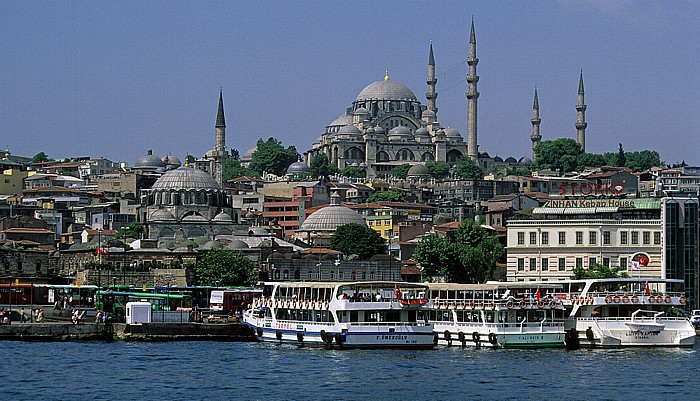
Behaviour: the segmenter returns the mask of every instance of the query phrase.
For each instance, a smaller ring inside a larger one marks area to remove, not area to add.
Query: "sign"
[[[567,199],[565,200],[549,200],[544,206],[548,208],[580,208],[603,207],[635,208],[635,203],[636,199]]]
[[[608,184],[580,182],[563,182],[559,184],[559,195],[581,195],[585,196],[594,195],[620,195],[624,193],[624,185],[625,181],[621,181],[614,184]]]

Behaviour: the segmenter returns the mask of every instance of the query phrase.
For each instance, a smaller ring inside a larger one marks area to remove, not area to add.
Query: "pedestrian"
[[[44,316],[43,309],[41,308],[39,308],[37,314],[36,321],[38,322],[42,322],[44,320]]]
[[[23,307],[20,311],[20,323],[26,323],[27,319],[26,320],[25,311]]]

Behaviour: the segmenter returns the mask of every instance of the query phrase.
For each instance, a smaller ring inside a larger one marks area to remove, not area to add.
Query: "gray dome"
[[[205,250],[214,249],[218,249],[223,248],[223,245],[222,244],[218,242],[213,240],[209,240],[200,247],[200,249]]]
[[[445,131],[445,135],[449,138],[462,139],[462,135],[459,132],[459,131],[451,127],[449,127],[444,130]]]
[[[377,81],[370,84],[363,89],[357,97],[356,101],[377,100],[402,100],[417,101],[415,94],[406,86],[398,82],[386,79],[385,80]]]
[[[355,109],[354,115],[365,115],[369,114],[368,110],[365,108],[363,107],[361,107],[356,110]]]
[[[519,160],[519,163],[524,164],[531,164],[532,162],[532,161],[529,157],[525,156]]]
[[[494,161],[497,162],[503,162],[503,159],[499,156],[495,156]]]
[[[405,126],[396,126],[389,131],[389,140],[392,140],[409,139],[413,137],[409,128]]]
[[[488,158],[490,158],[490,156],[487,151],[482,150],[480,151],[479,152],[479,157]]]
[[[335,192],[331,197],[331,205],[318,210],[310,215],[301,225],[300,230],[314,232],[322,231],[331,232],[335,231],[338,226],[353,223],[365,225],[363,217],[353,210],[349,208],[339,205],[339,196]]]
[[[422,127],[416,130],[414,134],[415,137],[430,137],[430,134],[426,128]]]
[[[353,125],[348,125],[341,127],[336,134],[337,135],[351,135],[353,136],[362,135],[361,131],[356,127]]]
[[[243,155],[241,158],[241,161],[251,161],[253,153],[257,150],[257,147],[253,147],[253,148],[248,149]]]
[[[417,164],[410,167],[407,173],[407,176],[427,176],[431,175],[430,171],[425,165],[421,164]]]
[[[151,221],[176,221],[176,220],[172,213],[165,209],[159,209],[152,213],[149,219]]]
[[[228,244],[227,248],[234,250],[238,250],[249,249],[249,246],[244,242],[240,240],[233,240]]]
[[[376,126],[375,129],[375,133],[378,134],[385,134],[386,131],[385,130],[382,126]]]
[[[139,157],[136,161],[134,165],[134,169],[152,169],[163,168],[166,166],[161,159],[153,154],[151,149],[148,149],[147,154]]]
[[[268,231],[261,227],[255,226],[257,227],[251,227],[249,231],[248,230],[248,235],[262,236],[266,236],[269,235]]]
[[[227,222],[231,222],[233,221],[230,215],[224,212],[220,212],[214,217],[213,221]]]
[[[221,188],[211,175],[205,172],[194,168],[186,167],[180,167],[169,171],[162,175],[152,186],[151,190],[198,190],[202,189],[207,190],[221,190]]]
[[[517,163],[517,160],[516,159],[512,157],[509,157],[505,159],[505,162],[508,163]]]
[[[307,174],[310,172],[310,168],[303,162],[299,161],[293,163],[289,166],[287,170],[287,174]]]
[[[206,222],[207,220],[203,216],[195,214],[194,214],[186,216],[181,220],[184,222]]]
[[[331,123],[330,122],[329,126],[341,126],[348,125],[352,124],[352,118],[351,116],[347,114],[343,114]]]
[[[436,115],[432,110],[426,109],[426,110],[422,112],[422,118],[431,117],[435,117]]]

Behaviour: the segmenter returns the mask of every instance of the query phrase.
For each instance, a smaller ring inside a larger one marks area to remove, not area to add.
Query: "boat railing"
[[[366,327],[384,327],[389,326],[396,327],[394,326],[416,327],[420,327],[429,326],[433,323],[419,322],[389,322],[385,321],[383,322],[340,322],[340,324],[349,324],[353,326]]]
[[[683,321],[688,319],[681,317],[677,317],[665,316],[654,318],[656,317],[647,316],[641,317],[637,316],[637,317],[628,316],[626,317],[581,317],[576,319],[582,321],[594,322],[603,321],[629,321],[634,319],[636,321],[641,321],[645,320],[650,322],[655,320],[672,321]]]
[[[493,331],[501,331],[530,332],[534,329],[542,332],[554,330],[562,330],[564,326],[564,322],[554,321],[545,319],[541,321],[528,321],[524,320],[520,322],[506,323],[493,323],[471,322],[459,322],[455,325],[459,327],[467,327],[471,328],[484,327],[491,329]]]

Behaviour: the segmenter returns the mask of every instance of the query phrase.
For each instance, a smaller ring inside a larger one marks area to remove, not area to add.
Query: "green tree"
[[[509,169],[507,170],[507,174],[510,175],[527,176],[531,176],[532,172],[530,168],[528,167],[519,167],[521,168]]]
[[[144,224],[140,222],[131,222],[120,228],[115,235],[116,238],[124,239],[125,238],[134,238],[138,239],[141,238],[145,228]]]
[[[366,173],[365,169],[360,167],[354,166],[349,166],[351,167],[347,167],[340,172],[340,174],[346,177],[353,178],[364,178],[366,177]]]
[[[405,202],[404,197],[400,193],[393,191],[387,191],[383,192],[378,192],[373,194],[368,197],[367,202],[378,202],[382,201],[397,202]]]
[[[285,149],[280,141],[270,137],[267,141],[258,140],[256,149],[253,153],[249,168],[257,173],[261,175],[265,172],[274,174],[280,176],[285,174],[287,169],[290,165],[298,160],[299,156],[294,146],[290,146]]]
[[[32,160],[31,158],[31,163],[34,163],[45,162],[49,160],[46,154],[42,151],[33,156]]]
[[[626,158],[622,143],[619,143],[619,147],[618,154],[616,160],[615,166],[620,167],[625,167],[626,165]]]
[[[449,176],[450,170],[450,166],[446,162],[440,161],[426,161],[425,166],[430,170],[431,176],[437,180],[441,180]]]
[[[635,172],[639,172],[644,171],[656,166],[660,166],[663,164],[660,159],[659,153],[656,151],[645,150],[637,152],[626,152],[626,166]]]
[[[568,138],[559,138],[555,140],[542,141],[536,146],[535,151],[536,158],[534,164],[536,169],[548,169],[554,171],[567,172],[572,171],[578,167],[578,157],[583,153],[580,146],[575,140]]]
[[[332,164],[326,155],[321,153],[314,156],[311,161],[310,168],[310,173],[311,177],[316,178],[322,177],[326,178],[331,175],[336,174],[340,171],[336,166]]]
[[[204,286],[249,286],[254,284],[258,279],[258,274],[253,262],[238,251],[227,249],[210,249],[201,254],[195,267],[197,285]]]
[[[358,255],[359,259],[366,260],[377,254],[381,254],[385,253],[387,248],[385,240],[381,237],[380,233],[370,228],[363,224],[353,223],[338,226],[331,239],[330,248],[341,252],[346,255]]]
[[[479,179],[483,178],[483,170],[478,164],[478,163],[468,156],[462,156],[457,162],[455,166],[455,171],[454,175],[459,178],[468,179]]]
[[[579,267],[574,268],[573,272],[572,279],[591,279],[614,278],[625,278],[630,276],[627,273],[621,272],[619,268],[613,268],[607,267],[603,265],[597,264],[592,264],[589,268]]]
[[[583,153],[578,156],[577,167],[578,170],[582,170],[588,167],[599,167],[611,164],[608,158],[604,155],[588,153]]]
[[[489,232],[473,221],[469,220],[462,223],[453,236],[445,238],[438,238],[436,233],[423,238],[416,248],[413,256],[423,269],[424,279],[436,274],[446,276],[450,282],[463,283],[476,283],[488,281],[493,278],[496,262],[505,255],[505,251],[496,238],[490,236]]]
[[[396,166],[391,170],[390,175],[397,178],[401,179],[405,179],[409,170],[411,166],[410,164],[401,164],[403,165]]]
[[[240,160],[232,158],[227,158],[225,162],[224,173],[224,180],[226,181],[243,176],[252,176],[256,177],[259,175],[257,173],[249,169],[242,166]]]

